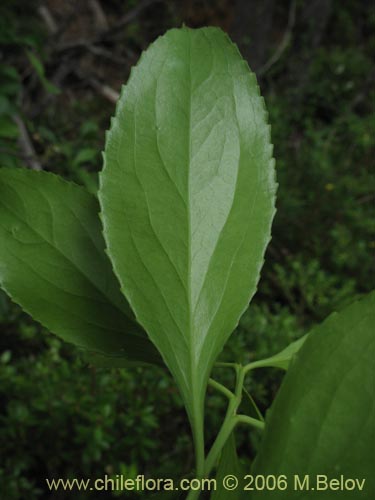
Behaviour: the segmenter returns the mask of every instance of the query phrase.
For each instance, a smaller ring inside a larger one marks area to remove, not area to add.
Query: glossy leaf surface
[[[59,337],[80,347],[132,362],[161,362],[157,351],[133,319],[128,305],[119,290],[119,286],[104,250],[104,245],[98,214],[98,204],[95,198],[78,186],[49,173],[14,169],[0,169],[0,282],[3,289],[27,312]]]
[[[221,30],[213,28],[194,30],[183,28],[170,31],[150,46],[134,69],[120,99],[107,137],[104,167],[99,194],[105,237],[111,259],[123,290],[140,322],[158,348],[180,387],[191,421],[203,420],[203,403],[208,377],[214,361],[255,292],[265,249],[270,238],[270,228],[274,210],[275,185],[270,134],[264,103],[259,93],[255,78],[235,47]]]
[[[336,494],[341,499],[373,499],[375,494],[374,469],[374,430],[375,412],[374,408],[375,310],[375,291],[361,300],[346,308],[342,312],[333,314],[319,326],[313,329],[290,367],[277,397],[266,420],[266,431],[259,455],[254,465],[253,474],[287,474],[289,487],[284,491],[277,491],[277,499],[331,499]],[[351,478],[361,481],[365,479],[362,492],[359,488],[353,490],[318,490],[317,475],[326,475],[329,479]],[[295,474],[303,480],[308,474],[311,491],[293,489]],[[271,491],[260,491],[251,498],[274,499],[276,494]]]

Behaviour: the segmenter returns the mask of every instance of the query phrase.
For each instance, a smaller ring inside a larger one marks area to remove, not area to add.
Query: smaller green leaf
[[[128,304],[121,294],[109,261],[104,251],[104,245],[98,213],[98,201],[83,188],[50,173],[19,169],[2,169],[0,171],[0,285],[24,310],[62,339],[78,346],[112,358],[121,358],[121,363],[149,363],[162,364],[160,356],[141,328],[135,321]]]
[[[249,364],[248,366],[252,368],[269,367],[281,368],[282,369],[287,370],[294,356],[300,349],[307,339],[307,335],[305,335],[297,340],[293,342],[283,350],[271,357],[256,361]]]

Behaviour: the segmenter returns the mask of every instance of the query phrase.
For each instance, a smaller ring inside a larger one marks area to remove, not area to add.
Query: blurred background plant
[[[258,292],[222,354],[222,360],[248,361],[273,354],[307,331],[310,326],[373,288],[375,282],[372,258],[375,246],[373,206],[375,187],[373,170],[375,121],[372,105],[374,98],[375,5],[369,1],[305,0],[212,0],[68,1],[3,0],[0,9],[0,165],[13,168],[24,167],[52,171],[84,185],[95,194],[106,130],[121,86],[144,48],[167,29],[185,23],[189,26],[216,25],[222,27],[237,43],[257,76],[270,113],[279,185],[278,210]],[[46,492],[45,478],[92,477],[121,474],[132,477],[140,473],[153,477],[177,477],[190,474],[193,464],[189,430],[181,401],[168,375],[158,369],[102,370],[87,366],[77,351],[46,332],[0,292],[0,497],[8,500],[58,498],[71,498],[71,492]],[[277,370],[256,370],[246,386],[263,412],[270,406],[283,377]],[[222,417],[225,401],[210,390],[207,399],[207,438],[209,442]],[[249,462],[256,452],[260,436],[243,429],[236,435],[244,461]],[[217,369],[214,375],[225,384],[231,384],[231,373]],[[94,493],[74,492],[75,498],[95,498]]]

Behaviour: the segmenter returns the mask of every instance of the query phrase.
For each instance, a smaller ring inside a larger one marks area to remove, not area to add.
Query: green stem
[[[223,385],[211,378],[210,377],[208,385],[217,390],[223,394],[230,400],[230,399],[234,398],[234,394],[228,389]]]
[[[198,467],[198,463],[201,467],[202,459],[197,455],[197,478],[209,477],[210,474],[216,463],[220,453],[233,430],[238,423],[243,423],[259,429],[264,429],[264,423],[246,415],[238,415],[237,411],[241,403],[244,381],[246,373],[250,369],[248,364],[245,368],[234,363],[230,366],[236,369],[236,385],[234,393],[219,383],[212,379],[209,380],[209,385],[221,392],[228,398],[229,402],[226,414],[223,423],[217,436],[204,462],[204,445],[202,445],[203,462],[202,469]],[[186,500],[198,500],[201,490],[191,490],[188,495]],[[196,450],[198,450],[200,444],[198,440],[199,436],[196,432],[197,428],[193,430]],[[202,472],[198,475],[198,471]]]
[[[265,426],[264,422],[258,420],[246,415],[236,415],[235,420],[236,418],[236,423],[243,423],[251,426],[261,430],[264,430]]]
[[[202,411],[200,409],[195,403],[193,406],[194,413],[194,417],[192,425],[192,429],[194,444],[196,464],[196,478],[202,478],[204,473],[205,454],[204,445],[204,427]]]
[[[237,404],[236,411],[242,399],[242,392],[246,371],[245,373],[244,367],[240,366],[237,366],[236,371],[237,376],[235,392],[235,396],[237,400]]]
[[[245,375],[242,367],[238,365],[235,366],[237,377],[235,391],[234,395],[230,398],[227,412],[220,430],[215,441],[214,442],[205,462],[205,469],[204,471],[205,477],[208,477],[222,449],[234,428],[236,424],[236,420],[235,419],[237,410],[241,402],[242,396],[242,389]]]
[[[237,401],[234,399],[229,403],[226,415],[224,421],[220,430],[207,456],[204,473],[205,477],[208,477],[212,470],[221,451],[234,428],[236,424],[235,418],[235,414]]]
[[[198,376],[198,371],[195,366],[191,366],[190,391],[190,397],[186,408],[189,409],[189,417],[193,438],[195,457],[195,478],[203,478],[205,457],[204,422],[204,407],[205,389],[203,394],[201,386]]]
[[[264,359],[252,362],[244,366],[243,369],[245,373],[245,375],[251,370],[256,368],[267,367],[271,367],[273,366],[271,362],[271,365],[270,362],[271,358],[268,358]]]

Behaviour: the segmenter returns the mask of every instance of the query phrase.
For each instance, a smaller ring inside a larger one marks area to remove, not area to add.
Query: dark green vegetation
[[[306,331],[313,324],[372,288],[371,253],[374,248],[373,223],[370,212],[374,184],[370,172],[373,155],[370,84],[373,73],[370,57],[375,42],[370,37],[374,22],[364,2],[333,2],[327,14],[326,26],[315,18],[302,2],[297,4],[291,40],[279,59],[265,72],[259,63],[260,82],[270,115],[279,183],[278,210],[273,227],[273,239],[267,253],[258,293],[221,358],[246,362],[272,354]],[[172,382],[157,369],[122,372],[109,372],[90,368],[77,357],[77,352],[48,335],[1,294],[1,366],[0,370],[1,424],[0,442],[1,458],[0,484],[10,499],[43,497],[44,477],[102,476],[106,471],[130,475],[138,472],[157,477],[167,477],[181,471],[189,473],[194,465],[185,460],[190,437],[183,409]],[[101,55],[85,47],[54,49],[32,2],[3,2],[1,17],[1,42],[4,55],[1,75],[0,161],[2,166],[20,166],[32,160],[15,142],[19,132],[11,116],[18,113],[27,125],[38,161],[44,168],[96,189],[96,173],[101,167],[101,159],[97,153],[103,146],[102,130],[108,127],[113,105],[97,94],[98,80],[118,89],[142,48],[167,28],[181,23],[182,14],[161,2],[144,10],[112,38],[100,40],[93,46],[103,49]],[[256,371],[247,385],[262,409],[270,405],[280,381],[279,371]],[[280,42],[289,11],[288,4],[276,8],[265,60],[272,55]],[[207,404],[209,413],[207,429],[215,429],[221,418],[222,398],[210,392]],[[237,437],[243,457],[255,454],[258,442],[249,443],[248,430],[241,429]],[[215,7],[200,18],[185,16],[188,24],[218,24]],[[110,14],[109,23],[115,22],[120,2],[105,2]],[[71,28],[70,38],[88,35],[83,11],[78,34]],[[231,33],[230,20],[233,13],[224,11],[223,27]],[[57,77],[66,68],[71,68],[64,77]],[[247,56],[252,67],[251,45]],[[219,376],[227,383],[225,372]],[[120,54],[124,61],[114,61]]]

